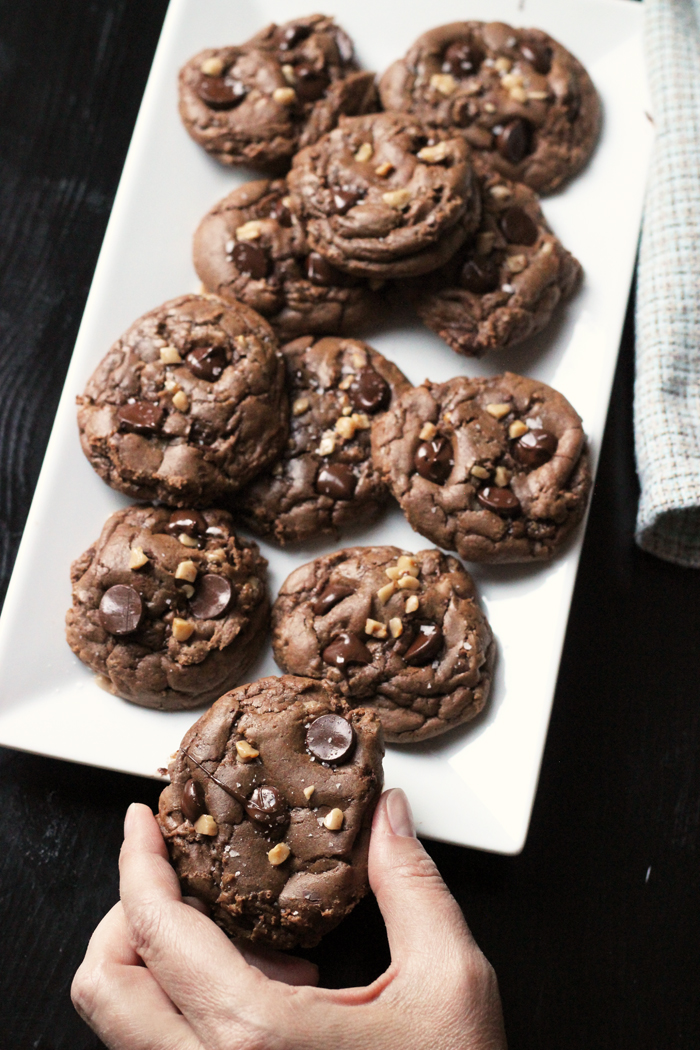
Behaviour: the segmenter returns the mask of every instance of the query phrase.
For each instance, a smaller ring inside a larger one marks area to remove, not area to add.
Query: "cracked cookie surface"
[[[276,661],[284,671],[324,680],[350,703],[373,709],[380,717],[387,741],[412,742],[433,737],[474,718],[483,708],[490,690],[495,650],[491,630],[479,604],[473,580],[456,559],[431,549],[413,554],[388,546],[348,548],[317,559],[295,570],[285,581],[273,608],[273,648]]]
[[[290,404],[290,438],[281,459],[236,496],[235,512],[254,532],[285,544],[309,539],[323,533],[335,534],[351,525],[375,521],[390,495],[371,459],[371,425],[410,384],[397,367],[362,341],[332,337],[316,339],[308,335],[282,347],[287,373],[287,387]]]
[[[331,18],[314,14],[279,25],[273,23],[239,46],[206,49],[193,56],[179,72],[179,111],[185,127],[194,140],[217,159],[227,165],[248,163],[269,167],[285,166],[297,150],[311,143],[335,126],[340,114],[354,115],[377,110],[377,96],[373,73],[358,70],[351,40]]]
[[[421,319],[455,351],[470,356],[479,357],[489,352],[515,346],[546,327],[560,302],[572,294],[580,281],[582,270],[578,262],[549,229],[535,193],[522,183],[514,183],[478,164],[482,194],[482,216],[478,230],[457,252],[446,265],[411,288],[416,310]]]
[[[449,24],[432,29],[417,39],[404,58],[392,64],[379,81],[383,108],[407,112],[427,125],[462,135],[490,166],[512,180],[524,182],[539,193],[550,193],[582,169],[595,147],[601,123],[601,105],[595,88],[582,64],[558,42],[541,30],[515,28],[503,23],[470,21]]]
[[[96,543],[71,565],[73,604],[66,616],[66,641],[81,660],[105,679],[109,691],[143,706],[169,710],[187,709],[210,702],[237,682],[258,653],[265,638],[269,617],[269,601],[266,583],[266,562],[255,543],[236,537],[229,514],[219,510],[171,510],[163,507],[133,506],[111,515]]]
[[[265,317],[281,341],[309,334],[356,334],[378,308],[378,300],[365,281],[343,274],[310,248],[300,223],[290,210],[286,179],[252,181],[234,190],[212,208],[199,225],[194,238],[194,266],[206,289],[229,301],[241,301]]]
[[[580,417],[562,395],[542,382],[509,373],[491,378],[458,377],[442,384],[427,382],[401,395],[372,429],[373,460],[413,528],[442,548],[456,550],[464,559],[479,562],[510,562],[551,559],[584,515],[591,484],[590,466]]]
[[[230,935],[277,948],[312,947],[342,920],[368,891],[367,860],[372,815],[383,784],[382,759],[384,751],[380,721],[373,712],[350,708],[320,682],[289,676],[263,679],[225,694],[187,733],[170,767],[171,784],[161,793],[158,820],[184,893],[195,896],[209,905],[212,918]]]
[[[227,304],[213,296],[186,295],[170,301],[141,317],[116,341],[94,373],[78,401],[78,421],[83,451],[99,475],[112,487],[136,499],[158,499],[172,506],[206,506],[227,504],[232,494],[275,459],[287,438],[287,401],[284,389],[284,367],[273,331],[257,313],[240,303]]]
[[[341,271],[378,279],[418,275],[435,269],[447,260],[478,224],[480,200],[469,148],[462,137],[435,134],[407,114],[383,113],[353,118],[342,118],[335,130],[295,156],[288,178],[292,208],[304,226],[310,246]]]

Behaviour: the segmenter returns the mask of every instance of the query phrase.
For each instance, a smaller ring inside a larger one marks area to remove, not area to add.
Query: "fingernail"
[[[415,827],[409,802],[402,789],[392,789],[387,794],[385,803],[387,816],[392,832],[398,836],[415,838]]]
[[[124,832],[125,838],[129,833],[134,815],[135,803],[131,803],[126,812],[124,823]]]

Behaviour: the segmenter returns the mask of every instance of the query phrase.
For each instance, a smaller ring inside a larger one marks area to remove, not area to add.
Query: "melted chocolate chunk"
[[[363,198],[363,193],[349,189],[338,189],[333,192],[333,198],[334,210],[336,214],[344,215],[356,204]]]
[[[516,165],[532,152],[533,146],[533,126],[530,121],[523,118],[517,118],[504,126],[497,138],[496,143],[497,149],[501,156],[510,163]]]
[[[496,290],[500,283],[500,267],[498,259],[494,256],[490,256],[483,259],[472,259],[467,261],[462,268],[459,279],[460,286],[474,294],[482,295]]]
[[[372,654],[357,635],[351,632],[341,632],[324,650],[322,655],[324,662],[343,670],[351,663],[368,664],[372,662]]]
[[[212,108],[217,110],[230,109],[239,105],[248,93],[247,87],[240,81],[227,75],[219,76],[210,76],[202,74],[196,88],[199,98]]]
[[[536,72],[545,75],[549,73],[551,69],[552,57],[552,50],[550,46],[544,43],[532,40],[534,41],[522,41],[520,44],[520,51],[524,58],[532,65]]]
[[[232,260],[240,273],[249,275],[254,280],[260,280],[266,278],[270,269],[270,261],[266,252],[261,248],[247,241],[240,241],[235,244],[231,253]]]
[[[188,779],[184,787],[180,808],[184,816],[193,824],[205,813],[206,809],[204,790],[200,784],[192,779]]]
[[[311,754],[322,762],[338,764],[345,762],[351,756],[356,740],[353,727],[345,718],[336,714],[325,714],[314,720],[308,727],[306,733],[306,747]]]
[[[294,70],[296,78],[295,89],[297,95],[302,102],[315,102],[323,96],[330,82],[330,78],[325,70],[318,70],[304,64],[298,64]]]
[[[317,476],[315,484],[316,491],[320,494],[338,500],[349,500],[353,496],[358,480],[350,465],[342,463],[337,463],[321,467]]]
[[[516,513],[520,510],[520,504],[516,496],[510,489],[492,486],[488,486],[477,492],[477,499],[482,506],[487,509],[503,515],[510,515]]]
[[[330,286],[339,283],[340,273],[322,256],[318,253],[312,251],[307,258],[306,263],[307,277],[314,284],[320,286]]]
[[[268,216],[275,221],[281,226],[285,228],[291,228],[293,221],[290,209],[283,203],[281,199],[276,199],[271,205],[268,212]]]
[[[120,406],[117,412],[119,430],[138,434],[142,436],[152,436],[160,432],[165,416],[165,411],[161,406],[149,401],[136,401]]]
[[[133,633],[141,624],[144,614],[144,606],[140,595],[132,586],[118,584],[109,588],[102,597],[99,608],[99,620],[106,631],[115,636],[123,636]]]
[[[205,421],[198,420],[194,420],[191,425],[188,435],[188,442],[204,447],[213,445],[217,439],[217,434],[213,427]]]
[[[439,652],[443,644],[443,632],[439,626],[432,624],[424,624],[419,627],[418,634],[404,655],[405,662],[415,666],[422,666],[431,662]]]
[[[291,50],[310,36],[312,31],[311,27],[304,25],[291,25],[284,27],[280,27],[276,34],[276,46],[281,51],[287,51]]]
[[[451,444],[445,437],[437,437],[419,444],[414,457],[414,464],[417,471],[422,477],[437,484],[442,484],[447,480],[454,464]]]
[[[360,370],[356,375],[347,392],[352,405],[360,411],[372,414],[387,406],[390,395],[390,387],[381,375],[372,367],[367,367]]]
[[[202,514],[195,510],[176,510],[170,516],[166,529],[169,534],[177,536],[184,533],[188,536],[193,538],[204,535],[207,530],[207,524]]]
[[[484,53],[478,48],[467,42],[454,41],[446,50],[443,57],[442,72],[450,74],[459,79],[473,75],[478,71],[484,59]]]
[[[215,619],[222,615],[228,608],[232,597],[232,589],[230,581],[225,577],[215,574],[206,574],[198,579],[195,588],[195,593],[190,602],[190,610],[195,619]]]
[[[317,599],[312,608],[313,613],[318,616],[323,616],[342,599],[349,596],[354,593],[353,588],[343,584],[329,584]]]
[[[227,365],[228,361],[225,349],[219,345],[214,347],[199,347],[186,355],[186,362],[192,373],[198,378],[209,382],[213,382],[219,379]],[[204,444],[210,443],[205,441]]]
[[[556,451],[558,443],[556,436],[547,430],[541,429],[529,430],[513,445],[513,455],[518,462],[525,466],[535,468],[540,466],[549,461]]]
[[[515,206],[511,206],[505,210],[500,219],[500,224],[503,234],[508,242],[521,245],[531,246],[536,243],[538,236],[538,229],[536,224],[522,208]]]
[[[266,828],[272,829],[286,826],[290,819],[289,809],[284,798],[278,789],[270,785],[263,785],[255,788],[245,805],[245,811],[251,821]]]

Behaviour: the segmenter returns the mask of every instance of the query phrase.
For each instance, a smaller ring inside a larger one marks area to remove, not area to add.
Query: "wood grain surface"
[[[500,978],[511,1050],[670,1050],[700,1046],[698,871],[700,864],[700,647],[698,640],[700,574],[664,564],[638,551],[632,542],[637,493],[632,441],[633,329],[628,318],[530,834],[522,856],[506,858],[438,844],[427,844]],[[0,3],[0,597],[4,595],[166,5],[163,0],[37,0],[32,4]],[[158,786],[149,781],[0,750],[0,1050],[94,1050],[101,1045],[74,1013],[67,991],[92,929],[117,898],[116,864],[124,811],[132,799],[156,805]],[[369,982],[385,965],[389,954],[375,901],[368,900],[311,954],[328,985]]]

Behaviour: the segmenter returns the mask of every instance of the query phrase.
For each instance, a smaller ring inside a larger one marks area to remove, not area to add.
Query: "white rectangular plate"
[[[107,516],[127,501],[101,483],[81,453],[75,419],[75,397],[114,339],[138,316],[169,298],[199,287],[189,258],[192,233],[208,207],[251,174],[227,170],[205,155],[187,136],[176,113],[176,74],[181,64],[200,48],[242,41],[270,21],[282,22],[317,8],[308,0],[172,0],[147,86],[0,623],[0,744],[149,777],[165,764],[196,714],[148,711],[103,692],[64,642],[63,619],[70,602],[69,563],[96,539]],[[435,25],[459,19],[493,19],[546,29],[584,61],[604,101],[604,131],[590,166],[564,192],[543,202],[554,231],[584,265],[585,285],[548,331],[530,345],[477,362],[461,358],[417,323],[369,333],[367,340],[401,367],[412,382],[442,381],[459,374],[495,374],[507,369],[534,376],[562,390],[582,415],[595,459],[601,443],[637,243],[651,136],[641,49],[642,6],[629,0],[440,0],[377,4],[367,0],[330,0],[319,5],[349,30],[364,67],[380,71],[404,52],[418,34]],[[581,535],[562,557],[549,566],[476,568],[474,572],[498,643],[499,657],[492,698],[479,722],[422,745],[387,748],[386,785],[404,787],[410,798],[422,835],[502,853],[517,853],[524,844],[539,772],[581,544]],[[416,550],[429,546],[393,508],[380,523],[348,542],[395,545]],[[292,568],[339,545],[322,543],[291,554],[260,544],[269,562],[273,596]],[[268,646],[249,678],[278,673]]]

